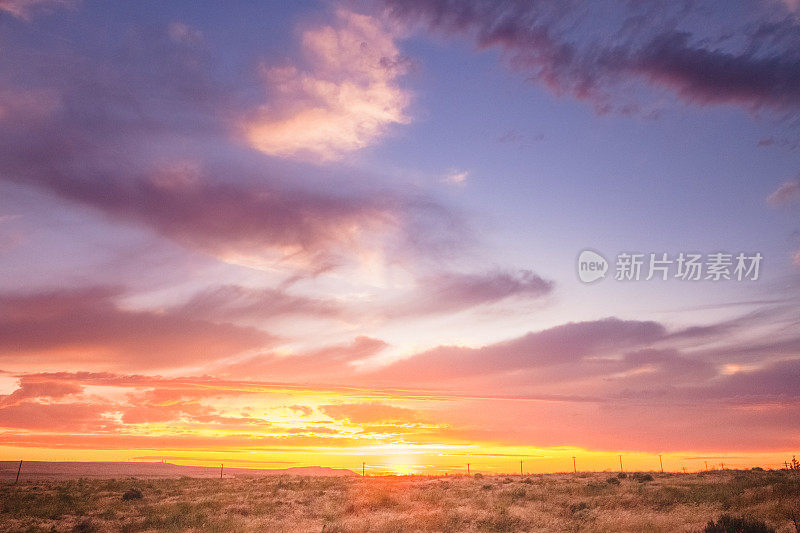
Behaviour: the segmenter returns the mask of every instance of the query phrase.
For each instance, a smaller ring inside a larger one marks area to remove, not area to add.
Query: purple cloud
[[[196,294],[186,303],[174,309],[175,312],[198,318],[204,318],[221,321],[244,319],[265,319],[288,315],[299,315],[323,318],[339,318],[345,312],[337,302],[302,296],[291,295],[283,290],[274,288],[251,288],[234,285],[226,285],[208,289]]]
[[[397,362],[377,371],[375,376],[382,380],[387,379],[396,382],[420,381],[429,383],[472,376],[482,376],[576,362],[590,356],[604,356],[618,354],[627,349],[649,346],[667,335],[666,329],[659,323],[648,321],[626,321],[614,318],[587,322],[569,323],[538,332],[531,333],[511,340],[478,348],[451,346],[442,346]]]
[[[729,43],[736,41],[719,29],[719,36],[679,29],[680,21],[689,18],[693,10],[646,4],[621,3],[607,7],[606,18],[597,19],[585,6],[563,3],[467,0],[384,0],[391,14],[401,20],[421,24],[431,30],[448,35],[466,35],[481,49],[497,48],[503,51],[512,67],[523,72],[533,81],[543,83],[554,92],[592,101],[600,112],[612,107],[609,96],[611,87],[644,80],[655,88],[668,89],[685,101],[696,105],[733,104],[749,108],[796,109],[800,106],[800,60],[794,34],[786,30],[793,22],[776,23],[766,20],[755,29],[742,29],[734,36],[746,45],[738,48]],[[622,102],[618,109],[623,114],[639,107],[636,103]],[[711,31],[707,17],[703,19],[706,30]]]
[[[297,381],[298,377],[304,382],[315,380],[327,383],[334,381],[346,380],[354,374],[350,363],[366,359],[383,351],[388,345],[382,340],[365,336],[358,336],[352,342],[327,346],[317,349],[292,355],[269,353],[260,354],[219,369],[219,374],[240,377],[257,377],[264,380],[274,380]]]
[[[536,299],[544,297],[553,291],[553,282],[544,279],[529,270],[522,270],[515,273],[504,271],[495,271],[477,274],[451,272],[422,277],[418,282],[418,288],[411,296],[411,300],[392,307],[388,313],[392,316],[408,316],[455,312],[481,305],[493,303],[513,297]]]
[[[75,4],[77,0],[2,0],[0,3],[0,12],[5,12],[24,20],[30,20],[35,14],[45,13],[49,13],[60,7],[70,7]]]
[[[54,291],[25,294],[0,294],[0,311],[5,319],[0,324],[0,359],[31,368],[33,357],[43,364],[56,360],[63,364],[80,363],[94,367],[133,368],[164,368],[206,362],[248,350],[268,347],[275,341],[272,336],[260,330],[190,318],[179,314],[125,309],[116,301],[123,294],[118,290],[105,287]]]
[[[134,28],[117,43],[104,41],[92,43],[98,55],[91,62],[67,48],[56,53],[38,49],[39,62],[25,61],[30,52],[22,42],[7,47],[0,61],[0,72],[11,88],[0,93],[0,179],[41,187],[63,199],[97,210],[113,220],[143,226],[186,247],[208,253],[231,262],[269,264],[285,260],[314,272],[351,260],[364,251],[379,251],[397,261],[461,246],[464,227],[458,216],[435,202],[407,193],[342,185],[320,177],[318,168],[274,160],[249,147],[239,131],[239,123],[258,106],[246,90],[229,91],[213,78],[214,65],[205,49],[194,40],[173,39],[168,28],[145,30]],[[259,86],[255,71],[241,83]]]

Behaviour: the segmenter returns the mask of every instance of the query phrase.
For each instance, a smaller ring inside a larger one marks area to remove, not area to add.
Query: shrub
[[[626,473],[622,472],[621,472],[617,474],[617,478],[621,479],[625,479],[629,476]]]
[[[130,500],[139,499],[143,498],[141,491],[135,488],[131,488],[122,495],[122,499],[126,501]]]
[[[606,482],[613,485],[618,485],[620,484],[620,480],[616,477],[611,477],[607,478]]]
[[[578,503],[570,504],[569,507],[570,512],[574,514],[585,510],[589,508],[589,504],[585,502],[580,502]]]
[[[516,501],[525,498],[527,494],[524,488],[515,488],[508,493],[512,500]]]
[[[520,519],[508,513],[507,509],[502,508],[498,513],[483,520],[478,521],[477,525],[480,529],[497,532],[512,532],[519,531],[520,527]]]
[[[633,473],[633,478],[637,481],[641,483],[652,481],[654,480],[654,479],[652,475],[648,473],[635,473],[634,475]]]
[[[367,504],[367,507],[372,510],[378,510],[384,508],[389,508],[397,506],[398,502],[393,497],[385,493],[377,494],[372,496]]]
[[[86,519],[79,522],[75,524],[75,525],[72,529],[72,533],[95,533],[97,530],[91,520]]]
[[[769,526],[764,521],[746,519],[725,514],[720,516],[717,522],[709,521],[703,532],[706,533],[776,533],[775,529]]]

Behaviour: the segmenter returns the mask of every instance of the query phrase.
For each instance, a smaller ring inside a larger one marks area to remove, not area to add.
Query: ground
[[[796,532],[791,515],[800,507],[800,474],[788,471],[720,471],[684,474],[652,474],[652,481],[630,475],[621,479],[612,473],[560,474],[521,476],[398,477],[315,477],[281,476],[223,479],[110,479],[4,482],[0,487],[0,531],[43,531],[86,532],[125,531],[302,532],[525,531],[638,532],[701,531],[708,521],[724,514],[762,520],[780,532]]]

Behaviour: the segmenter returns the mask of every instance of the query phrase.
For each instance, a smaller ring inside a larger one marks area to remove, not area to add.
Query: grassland
[[[0,487],[0,531],[129,532],[157,531],[268,532],[310,532],[515,531],[650,532],[701,531],[708,521],[724,513],[763,520],[780,532],[796,532],[790,516],[800,508],[800,474],[788,471],[721,471],[691,474],[653,474],[653,480],[621,479],[610,473],[425,478],[421,477],[310,477],[288,476],[223,479],[135,479],[5,482]],[[141,499],[132,491],[126,500],[122,495],[133,489],[141,493]]]

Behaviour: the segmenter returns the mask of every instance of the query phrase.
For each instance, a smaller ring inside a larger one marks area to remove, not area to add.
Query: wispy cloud
[[[31,19],[36,13],[48,13],[59,7],[68,7],[76,4],[77,0],[0,0],[0,11],[5,11],[16,17],[27,20]]]
[[[444,272],[423,276],[417,280],[417,287],[404,299],[391,305],[386,312],[389,316],[396,317],[418,316],[439,313],[452,313],[513,298],[542,299],[554,290],[554,283],[541,277],[530,270],[523,270],[516,272],[500,270],[479,273]]]
[[[336,420],[345,419],[354,424],[371,424],[399,422],[402,423],[411,423],[419,421],[419,414],[414,410],[378,402],[368,402],[366,403],[350,403],[326,405],[319,406],[319,410],[326,415]]]
[[[775,191],[768,196],[767,201],[774,206],[781,206],[796,203],[800,198],[800,179],[795,179],[784,182]]]
[[[641,106],[622,90],[612,94],[612,88],[621,89],[627,82],[645,82],[654,88],[669,90],[685,102],[696,105],[731,104],[745,107],[797,110],[800,106],[800,56],[791,32],[792,20],[778,22],[765,18],[757,28],[741,27],[731,36],[728,28],[709,26],[708,18],[703,19],[706,31],[700,32],[688,24],[683,29],[680,24],[694,15],[694,8],[621,2],[607,6],[602,15],[577,2],[546,3],[435,0],[405,1],[385,0],[390,12],[396,17],[447,35],[465,35],[472,39],[479,49],[502,49],[511,66],[554,92],[593,102],[599,111],[615,110],[628,114]],[[745,46],[735,46],[734,42],[744,42]]]
[[[453,184],[461,184],[465,183],[470,173],[467,171],[453,169],[446,174],[444,181]]]
[[[218,368],[217,374],[235,377],[255,376],[269,376],[273,379],[291,381],[302,375],[302,381],[313,381],[329,383],[347,381],[347,377],[354,374],[352,363],[372,357],[387,348],[387,343],[379,339],[360,335],[351,342],[331,345],[298,353],[273,352],[261,353]]]

